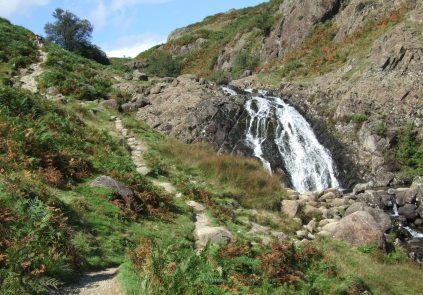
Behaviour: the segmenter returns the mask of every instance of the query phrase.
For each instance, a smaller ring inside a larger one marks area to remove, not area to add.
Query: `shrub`
[[[373,130],[377,135],[382,136],[386,135],[387,128],[385,124],[383,123],[385,122],[379,122],[373,129]]]
[[[423,143],[418,141],[416,137],[417,133],[414,129],[414,125],[412,123],[403,129],[402,133],[399,138],[398,148],[397,153],[397,157],[403,166],[404,169],[409,170],[408,172],[411,172],[412,175],[417,174],[423,173]]]
[[[214,82],[219,85],[225,85],[229,83],[231,79],[230,80],[230,75],[228,72],[221,70],[217,70],[219,71],[214,71],[207,77],[209,80]]]
[[[149,65],[146,70],[148,74],[157,76],[162,77],[175,77],[179,75],[181,70],[179,62],[173,58],[171,54],[165,51],[157,50],[152,54],[148,57],[147,61]]]
[[[258,58],[246,52],[240,52],[235,59],[234,63],[233,63],[231,71],[233,75],[234,78],[239,78],[246,70],[250,70],[253,71],[259,65],[259,61]]]
[[[111,91],[111,81],[106,72],[106,68],[88,59],[81,57],[76,54],[64,50],[53,44],[47,44],[46,47],[49,53],[47,61],[45,64],[46,69],[39,78],[39,85],[40,89],[45,91],[50,87],[56,87],[61,94],[68,96],[73,96],[78,99],[89,100],[108,98]]]
[[[366,115],[362,114],[354,114],[352,115],[351,116],[351,121],[355,123],[362,123],[368,120],[368,117]]]

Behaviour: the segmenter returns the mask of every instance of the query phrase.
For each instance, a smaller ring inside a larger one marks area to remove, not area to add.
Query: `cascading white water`
[[[423,239],[423,233],[417,231],[412,229],[409,227],[404,227],[404,229],[405,229],[410,233],[413,238],[418,239]]]
[[[332,159],[328,152],[318,141],[310,125],[295,109],[284,102],[281,98],[268,96],[265,91],[260,91],[261,96],[254,96],[246,102],[245,107],[249,115],[248,126],[246,134],[246,142],[252,148],[254,155],[261,160],[265,169],[271,172],[271,166],[269,160],[264,157],[263,148],[263,143],[270,138],[269,132],[275,133],[272,137],[284,162],[285,169],[289,174],[294,189],[299,192],[316,191],[321,191],[330,187],[340,187],[335,175],[335,171]],[[276,122],[276,129],[269,130],[269,125],[271,121]]]
[[[399,217],[399,214],[397,205],[394,201],[393,206],[393,212],[394,212],[392,216],[395,217]]]

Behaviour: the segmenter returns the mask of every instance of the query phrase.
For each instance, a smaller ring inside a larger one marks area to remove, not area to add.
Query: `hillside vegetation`
[[[120,266],[119,280],[124,294],[362,294],[368,290],[375,294],[407,294],[408,290],[421,291],[422,272],[401,252],[390,260],[378,250],[370,247],[368,251],[329,241],[325,239],[301,243],[291,238],[301,226],[280,211],[280,202],[287,194],[278,179],[267,174],[256,160],[218,154],[206,144],[189,145],[167,138],[142,122],[136,121],[133,114],[124,114],[102,107],[101,102],[112,97],[121,103],[131,100],[129,95],[113,88],[125,75],[121,60],[115,60],[111,66],[104,66],[64,50],[50,43],[39,49],[34,45],[34,34],[0,18],[0,289],[2,294],[44,294],[76,282],[85,272]],[[158,76],[193,71],[207,76],[219,71],[215,64],[217,52],[241,31],[251,31],[258,36],[266,37],[276,16],[270,15],[282,1],[273,1],[260,6],[211,17],[189,28],[189,32],[212,40],[206,47],[179,59],[152,50],[140,56],[149,60],[172,61],[163,73],[156,63],[150,65],[151,72]],[[227,245],[208,243],[203,251],[198,251],[195,244],[193,211],[185,202],[194,200],[203,204],[206,215],[214,227],[226,227],[234,237]],[[146,175],[138,173],[127,144],[127,138],[118,133],[112,120],[113,116],[119,116],[132,137],[150,146],[143,158],[152,171]],[[27,66],[37,61],[40,50],[44,50],[48,55],[38,79],[39,93],[32,93],[20,88],[19,79]],[[134,193],[128,200],[115,190],[92,186],[93,180],[102,175],[110,176]],[[246,67],[251,69],[259,63],[244,55],[236,59],[239,64],[231,73],[238,76]],[[287,234],[287,238],[282,240],[270,235],[264,237],[252,231],[255,223],[268,226],[269,231]],[[400,151],[406,155],[418,156],[412,134],[406,133],[409,143]],[[180,36],[169,44],[190,44],[188,37]],[[174,185],[176,192],[169,192],[158,186],[159,182]],[[351,268],[345,265],[344,257],[351,252]],[[394,279],[394,269],[398,280],[409,285],[399,287]],[[66,96],[64,100],[54,99],[58,94]],[[359,272],[361,263],[365,263],[365,272]],[[416,278],[410,281],[411,272]]]
[[[144,70],[150,74],[157,65],[172,64],[172,68],[163,71],[160,76],[175,76],[180,73],[193,74],[221,84],[233,84],[240,87],[257,87],[281,90],[282,94],[290,99],[293,105],[304,107],[312,121],[321,121],[332,134],[347,148],[352,150],[352,161],[358,163],[356,169],[358,175],[351,176],[365,181],[381,179],[388,172],[397,175],[398,182],[410,183],[414,177],[422,173],[422,159],[423,137],[420,126],[421,117],[419,97],[422,90],[417,78],[421,73],[419,62],[422,56],[421,45],[422,28],[420,15],[421,5],[414,1],[365,1],[361,0],[301,1],[288,0],[282,1],[272,0],[257,6],[209,16],[202,21],[174,31],[166,43],[141,53],[136,57],[136,61],[145,61],[148,66]],[[385,143],[378,145],[376,153],[367,147],[362,134],[373,134],[375,143],[381,140]],[[359,122],[354,121],[354,115],[366,115],[366,120]],[[333,154],[337,154],[336,147],[327,146]],[[341,167],[343,159],[335,159]],[[379,167],[371,166],[379,161]],[[406,93],[405,104],[401,101]]]

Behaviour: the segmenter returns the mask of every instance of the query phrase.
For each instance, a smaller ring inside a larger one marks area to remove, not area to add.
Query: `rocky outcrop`
[[[243,106],[244,106],[245,98],[241,96],[228,96],[218,87],[196,77],[192,75],[184,75],[169,83],[164,83],[158,86],[153,87],[148,98],[150,104],[138,110],[137,118],[145,122],[157,130],[169,136],[177,138],[187,143],[202,141],[207,141],[218,151],[227,140],[235,140],[236,136],[232,136],[231,132],[244,111]]]
[[[309,0],[303,1],[290,0],[286,1],[283,1],[279,8],[279,12],[280,16],[278,21],[270,35],[266,40],[262,53],[262,60],[268,60],[279,57],[283,57],[285,53],[291,50],[297,46],[310,34],[311,30],[321,23],[335,16],[341,8],[343,0],[316,0],[318,1]]]

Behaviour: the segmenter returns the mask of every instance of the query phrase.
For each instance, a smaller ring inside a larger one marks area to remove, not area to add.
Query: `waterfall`
[[[423,239],[423,233],[421,233],[409,227],[404,227],[404,229],[405,229],[410,233],[413,238],[418,239]]]
[[[393,217],[399,217],[398,208],[396,203],[395,202],[394,200],[393,205],[393,213],[394,211]]]
[[[297,192],[320,191],[332,187],[339,187],[339,183],[335,176],[335,171],[333,162],[329,153],[318,141],[309,123],[291,106],[285,103],[281,98],[269,96],[266,91],[259,91],[259,95],[255,94],[245,103],[245,108],[249,115],[245,139],[248,146],[252,149],[254,156],[260,159],[265,169],[271,172],[271,157],[265,151],[265,142],[268,146],[270,139],[277,148],[276,151],[283,160],[285,170],[289,175],[293,187]]]

